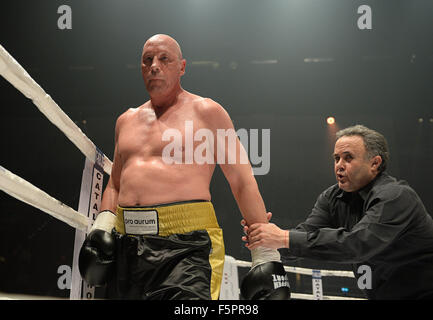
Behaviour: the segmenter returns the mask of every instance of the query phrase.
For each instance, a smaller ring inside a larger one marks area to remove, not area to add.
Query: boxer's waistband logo
[[[124,210],[123,213],[124,222],[125,230],[126,234],[139,235],[154,235],[158,234],[158,212],[155,210],[142,211],[140,210]]]
[[[128,224],[132,225],[149,224],[156,224],[156,221],[153,219],[125,219],[125,225]]]

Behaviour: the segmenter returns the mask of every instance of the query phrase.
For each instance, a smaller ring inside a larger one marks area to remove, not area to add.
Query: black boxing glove
[[[115,227],[116,215],[110,211],[106,210],[99,213],[93,225],[80,250],[78,265],[81,276],[90,286],[104,286],[114,273],[115,261],[115,239],[112,233],[112,229]]]
[[[290,300],[290,287],[287,275],[280,260],[280,255],[277,250],[260,247],[252,250],[252,267],[242,281],[240,290],[243,298],[247,300]]]

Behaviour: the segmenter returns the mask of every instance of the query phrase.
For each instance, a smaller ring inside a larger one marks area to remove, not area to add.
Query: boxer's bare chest
[[[183,154],[185,150],[186,140],[198,130],[205,127],[205,122],[195,110],[196,106],[186,105],[181,105],[167,111],[160,115],[156,114],[151,108],[138,108],[130,111],[126,120],[119,129],[118,144],[118,151],[124,163],[132,157],[145,161],[157,157],[162,157],[165,149],[167,145],[175,143],[176,146]],[[194,144],[198,143],[193,141]]]

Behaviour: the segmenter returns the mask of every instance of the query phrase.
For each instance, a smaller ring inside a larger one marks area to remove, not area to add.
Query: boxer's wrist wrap
[[[116,215],[112,212],[108,210],[104,210],[99,213],[94,222],[91,229],[90,229],[89,233],[96,229],[103,230],[109,233],[111,233],[112,230],[115,225],[116,219]]]
[[[273,249],[262,247],[258,247],[256,248],[251,250],[252,264],[252,268],[253,268],[258,265],[268,262],[274,261],[279,262],[281,262],[281,257],[279,251],[275,249]]]

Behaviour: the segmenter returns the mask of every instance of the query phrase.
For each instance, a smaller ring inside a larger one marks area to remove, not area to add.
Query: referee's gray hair
[[[374,130],[368,128],[362,125],[356,125],[337,131],[336,136],[337,140],[344,136],[358,136],[362,137],[368,155],[370,159],[371,158],[378,155],[382,158],[382,162],[378,169],[379,173],[385,171],[390,158],[390,155],[387,142],[384,136],[378,132]]]

